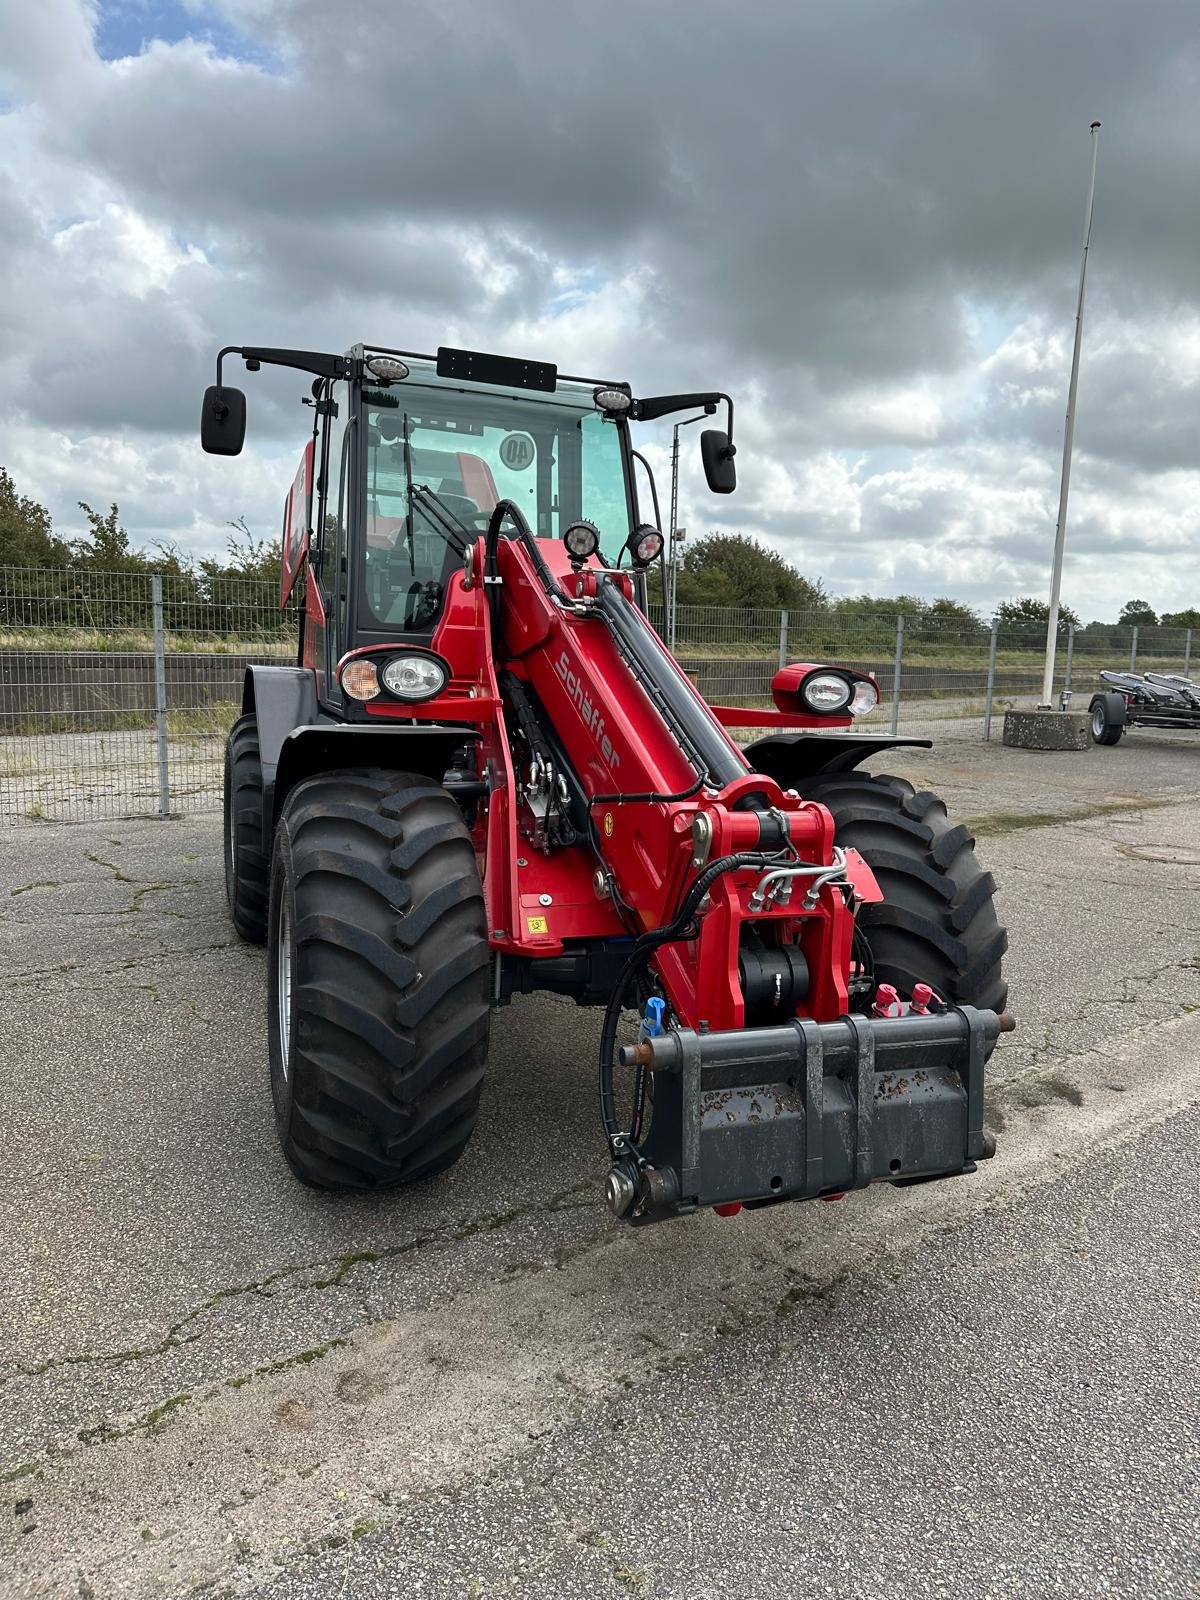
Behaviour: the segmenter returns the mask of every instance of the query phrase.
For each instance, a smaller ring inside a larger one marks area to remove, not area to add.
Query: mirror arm
[[[727,408],[727,426],[726,431],[728,440],[727,457],[734,455],[733,438],[733,402],[731,396],[722,392],[699,393],[656,396],[634,401],[631,410],[633,420],[646,421],[654,420],[680,410],[703,407],[705,414],[711,414],[719,402],[724,401]]]
[[[318,352],[266,347],[246,347],[228,346],[218,352],[216,367],[216,386],[222,388],[222,360],[228,355],[242,355],[249,371],[258,370],[262,363],[289,367],[313,373],[322,378],[348,378],[353,376],[355,364],[351,358]]]

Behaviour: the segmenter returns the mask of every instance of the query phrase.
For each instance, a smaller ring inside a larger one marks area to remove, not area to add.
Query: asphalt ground
[[[1195,1594],[1199,1544],[1197,1099],[1200,1094],[1200,741],[1133,734],[1114,749],[1056,756],[962,743],[874,760],[945,796],[999,882],[1018,1030],[993,1057],[990,1111],[1001,1153],[973,1179],[722,1220],[708,1215],[636,1234],[607,1220],[593,1085],[597,1018],[565,1002],[530,997],[496,1017],[485,1110],[469,1152],[453,1172],[404,1195],[335,1199],[296,1185],[275,1146],[264,1058],[264,954],[234,941],[223,907],[218,818],[23,828],[0,833],[0,953],[9,976],[0,1046],[0,1142],[9,1256],[0,1286],[0,1594],[18,1596],[643,1594],[649,1596]]]

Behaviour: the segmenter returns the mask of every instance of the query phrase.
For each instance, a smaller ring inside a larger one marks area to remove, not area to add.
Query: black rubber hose
[[[486,582],[496,578],[496,556],[501,528],[506,518],[511,520],[530,556],[540,581],[550,596],[569,603],[569,597],[564,594],[547,565],[538,546],[537,541],[520,507],[510,499],[500,499],[491,514],[485,536],[485,553],[484,566],[485,584],[489,590],[488,601],[491,616],[494,648],[498,646],[500,621],[498,584]]]
[[[683,936],[712,883],[725,872],[752,866],[769,866],[777,857],[755,852],[742,852],[721,857],[707,866],[690,885],[670,923],[644,934],[637,940],[612,992],[604,1016],[600,1045],[599,1094],[602,1125],[612,1153],[616,1157],[625,1153],[626,1137],[617,1123],[613,1071],[613,1057],[623,1001],[631,983],[639,975],[656,949]],[[634,1125],[639,1123],[638,1087],[635,1083]]]
[[[672,803],[682,801],[693,797],[704,787],[707,780],[707,773],[703,773],[697,778],[696,782],[687,789],[673,794],[651,792],[637,793],[603,793],[593,795],[588,802],[590,807],[600,803],[620,804],[625,803]]]

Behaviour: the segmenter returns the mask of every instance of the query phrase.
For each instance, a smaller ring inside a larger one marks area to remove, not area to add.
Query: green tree
[[[946,597],[939,597],[929,604],[927,618],[930,623],[944,628],[948,631],[959,630],[967,631],[986,627],[982,619],[975,609]]]
[[[223,564],[217,564],[224,575],[279,583],[280,575],[280,543],[277,537],[265,538],[256,536],[249,527],[243,515],[226,523],[234,531],[227,541],[228,556]]]
[[[0,466],[0,565],[45,568],[69,567],[73,555],[68,544],[53,534],[51,516],[45,507],[29,497],[18,495],[14,482],[7,470]]]
[[[144,553],[132,549],[128,532],[120,523],[118,504],[112,503],[106,515],[102,515],[85,502],[80,500],[79,505],[87,520],[89,531],[83,537],[72,542],[76,564],[85,569],[109,571],[135,571],[148,570]]]
[[[1158,622],[1157,615],[1149,603],[1138,599],[1132,599],[1124,605],[1117,619],[1117,626],[1156,626]]]
[[[678,598],[680,605],[710,605],[769,610],[790,609],[801,610],[824,609],[828,600],[820,583],[807,580],[783,557],[746,535],[713,533],[705,536],[688,549],[679,576]]]
[[[1046,628],[1049,618],[1049,606],[1047,602],[1035,597],[1023,597],[1018,599],[1001,603],[997,609],[997,615],[1002,625],[1012,628]],[[1072,608],[1060,603],[1058,625],[1060,632],[1069,627],[1079,627],[1079,618]]]
[[[1162,614],[1160,620],[1162,625],[1177,628],[1200,628],[1200,610],[1192,607],[1178,612]]]

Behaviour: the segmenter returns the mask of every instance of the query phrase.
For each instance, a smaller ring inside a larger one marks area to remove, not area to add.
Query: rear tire
[[[1114,721],[1109,695],[1099,694],[1093,697],[1089,707],[1091,735],[1094,743],[1106,746],[1112,746],[1118,743],[1125,729],[1124,722]]]
[[[401,1185],[446,1169],[460,1156],[473,1131],[481,1094],[490,1025],[489,952],[482,886],[469,833],[454,799],[424,776],[357,769],[307,779],[289,792],[277,829],[272,862],[269,930],[269,1026],[272,1091],[280,1143],[293,1172],[307,1184],[334,1190],[363,1190]]]
[[[895,777],[850,771],[810,779],[798,785],[805,798],[822,802],[833,814],[838,845],[857,849],[871,867],[885,896],[883,903],[862,905],[856,919],[872,950],[876,980],[893,984],[902,996],[909,997],[916,982],[928,983],[944,1001],[1000,1011],[1007,1001],[1007,987],[1002,976],[1002,958],[1008,938],[995,913],[993,876],[980,867],[968,829],[951,825],[943,802],[931,792],[916,792],[910,783]]]
[[[263,944],[267,936],[269,861],[263,842],[263,781],[256,718],[251,714],[238,718],[230,731],[226,745],[224,779],[224,860],[226,895],[234,927],[240,937],[252,943]]]

